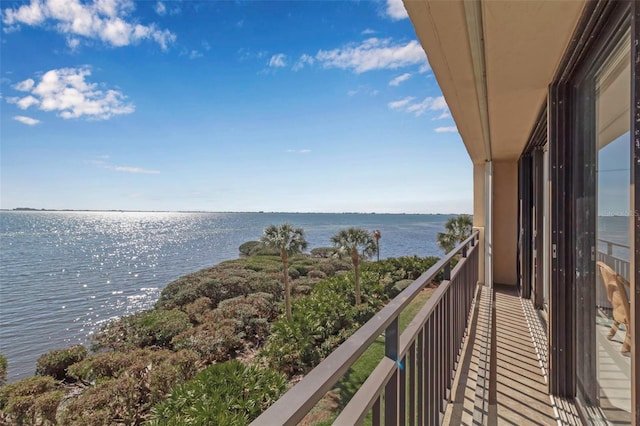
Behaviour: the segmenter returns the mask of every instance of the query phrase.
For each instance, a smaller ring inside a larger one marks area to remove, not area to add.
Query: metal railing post
[[[396,369],[391,378],[385,387],[385,402],[384,406],[385,416],[385,425],[394,425],[398,423],[398,369],[396,365]],[[385,356],[398,363],[400,362],[398,357],[399,353],[399,329],[398,318],[396,317],[386,329],[385,334]]]

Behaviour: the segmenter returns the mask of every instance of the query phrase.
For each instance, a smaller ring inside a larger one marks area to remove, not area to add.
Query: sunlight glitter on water
[[[0,256],[0,352],[9,359],[9,380],[13,381],[33,374],[37,357],[48,351],[77,343],[87,343],[87,337],[93,335],[109,320],[153,307],[163,287],[180,276],[238,256],[239,244],[259,238],[264,227],[272,223],[291,222],[305,229],[310,248],[329,245],[329,237],[342,227],[359,226],[369,229],[381,229],[382,257],[405,255],[439,255],[434,237],[448,217],[423,215],[383,215],[208,213],[64,212],[0,212]]]

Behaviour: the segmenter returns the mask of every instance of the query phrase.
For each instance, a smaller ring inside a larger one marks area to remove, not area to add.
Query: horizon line
[[[328,212],[316,211],[264,211],[260,210],[256,211],[223,211],[201,210],[139,210],[117,209],[54,209],[40,208],[18,207],[16,208],[0,208],[0,211],[19,212],[111,212],[134,213],[224,213],[247,214],[353,214],[376,215],[458,215],[462,214],[473,215],[470,213],[441,212],[435,213],[384,212],[367,211],[369,212],[359,211]]]

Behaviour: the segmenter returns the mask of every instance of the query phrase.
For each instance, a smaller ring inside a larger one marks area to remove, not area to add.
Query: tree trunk
[[[361,302],[360,280],[359,261],[359,257],[357,251],[354,249],[352,253],[352,261],[354,266],[355,274],[355,303],[357,307]]]
[[[283,264],[283,280],[285,296],[285,304],[286,316],[287,320],[291,320],[292,315],[291,302],[291,294],[289,282],[288,267],[288,259],[286,251],[281,250],[281,257]]]

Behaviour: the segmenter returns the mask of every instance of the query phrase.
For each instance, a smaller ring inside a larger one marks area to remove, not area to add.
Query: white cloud
[[[104,168],[110,169],[115,171],[129,173],[138,174],[158,174],[161,172],[157,170],[151,170],[138,167],[121,166],[117,166],[107,165],[108,166],[104,166]]]
[[[309,149],[301,149],[297,150],[293,149],[287,149],[286,152],[289,153],[293,153],[306,154],[311,152],[311,150]]]
[[[306,65],[312,65],[315,61],[315,60],[312,56],[305,54],[304,53],[294,65],[292,68],[293,71],[297,71],[301,69]]]
[[[359,44],[349,44],[344,47],[328,51],[321,50],[317,53],[316,58],[325,68],[331,68],[350,69],[359,74],[367,71],[379,69],[395,69],[407,66],[426,62],[426,56],[423,49],[415,39],[405,44],[392,44],[391,39],[370,38]]]
[[[31,90],[35,83],[36,82],[32,79],[28,79],[14,85],[13,88],[19,91],[22,91],[27,92]]]
[[[364,86],[360,86],[356,89],[349,90],[347,93],[348,96],[362,95],[375,96],[379,94],[379,90],[375,89],[372,89],[370,86],[366,85]]]
[[[32,126],[40,123],[40,120],[35,119],[30,117],[22,116],[14,116],[13,119],[27,125]]]
[[[441,115],[433,119],[435,120],[439,120],[444,119],[452,117],[451,116],[450,112],[448,110],[443,112],[442,111]]]
[[[397,101],[391,102],[388,103],[388,107],[391,109],[400,109],[405,107],[406,106],[416,98],[412,97],[407,97],[405,98]]]
[[[154,9],[158,15],[165,15],[167,11],[166,7],[164,3],[160,1],[158,1]]]
[[[438,96],[440,97],[433,98],[432,103],[431,101],[430,109],[435,110],[439,110],[448,111],[448,106],[443,96]]]
[[[144,25],[128,20],[130,14],[136,6],[132,0],[94,0],[90,2],[84,3],[79,0],[31,0],[30,4],[15,8],[7,8],[2,11],[2,22],[12,30],[17,29],[21,25],[36,26],[50,23],[52,28],[67,36],[68,45],[73,49],[79,44],[79,37],[100,40],[113,46],[125,46],[144,40],[152,40],[159,44],[162,49],[167,49],[168,45],[174,42],[177,37],[171,31],[158,29],[155,24]]]
[[[73,51],[78,48],[81,42],[80,39],[74,37],[70,37],[68,38],[67,39],[67,44],[69,48]]]
[[[455,126],[451,126],[447,127],[439,127],[435,129],[435,132],[442,133],[449,132],[454,133],[458,132],[457,127]]]
[[[374,34],[377,32],[372,29],[368,28],[361,32],[362,35],[369,35]]]
[[[408,15],[403,3],[402,0],[386,0],[387,5],[386,12],[389,17],[393,20],[400,20],[408,18]]]
[[[40,101],[34,97],[30,95],[27,96],[22,98],[15,97],[7,98],[7,102],[15,104],[21,109],[24,110],[34,105],[39,105]]]
[[[192,50],[189,55],[189,59],[195,59],[203,56],[204,55],[196,50]]]
[[[285,67],[286,65],[286,55],[282,53],[274,55],[269,59],[268,66],[273,67]]]
[[[11,98],[11,103],[17,104],[20,108],[25,109],[37,105],[41,111],[57,111],[61,117],[67,119],[85,117],[89,119],[102,120],[108,119],[115,115],[132,113],[135,109],[134,105],[126,102],[126,98],[122,92],[111,89],[101,90],[98,84],[85,81],[91,74],[90,68],[66,68],[50,70],[43,75],[38,83],[28,83],[30,79],[20,82],[15,87],[30,87],[30,94],[22,98]]]
[[[390,86],[398,86],[403,82],[407,80],[411,77],[411,74],[409,73],[405,73],[401,75],[392,79],[389,83]]]
[[[417,116],[421,116],[427,111],[442,111],[438,119],[450,117],[448,106],[443,96],[438,97],[426,97],[423,101],[415,103],[412,102],[414,98],[412,97],[405,98],[401,100],[389,103],[388,106],[391,109],[401,109],[409,113],[413,113]]]

